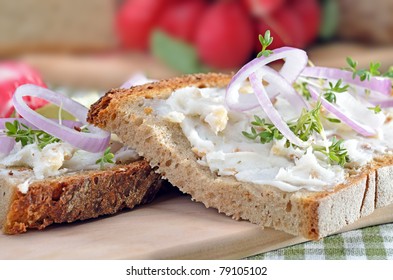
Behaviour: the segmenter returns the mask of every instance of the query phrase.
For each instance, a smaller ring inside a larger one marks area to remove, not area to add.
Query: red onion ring
[[[285,90],[288,86],[291,87],[287,80],[278,75],[275,75],[268,71],[266,71],[266,68],[260,68],[257,72],[250,74],[250,82],[254,90],[257,99],[260,105],[270,120],[283,135],[287,139],[293,144],[300,147],[308,147],[307,143],[303,141],[294,134],[290,129],[279,113],[274,107],[268,95],[266,90],[261,81],[264,76],[280,89]]]
[[[0,135],[0,155],[8,155],[14,147],[16,143],[14,138],[6,136],[7,135]],[[0,118],[0,130],[6,129],[5,124],[5,123],[9,122],[13,123],[16,120],[20,123],[24,124],[30,128],[33,129],[37,129],[36,127],[24,119],[22,118]],[[73,128],[82,126],[81,122],[66,120],[62,120],[62,124],[66,126],[66,127]],[[53,120],[51,121],[55,121],[57,120]]]
[[[240,95],[239,92],[241,85],[249,76],[260,69],[266,70],[267,66],[266,65],[270,63],[282,59],[286,60],[279,73],[289,84],[293,83],[306,65],[308,60],[307,54],[303,50],[287,47],[283,47],[273,50],[272,54],[267,57],[262,56],[254,59],[245,65],[234,75],[227,88],[225,97],[228,107],[233,110],[244,111],[250,110],[259,106],[255,96],[251,94],[244,95]],[[267,92],[272,95],[278,94],[276,85],[269,85],[265,88]]]
[[[144,74],[140,73],[137,73],[132,76],[125,82],[119,87],[123,89],[128,89],[132,87],[132,86],[141,85],[142,85],[149,82],[150,81]]]
[[[308,89],[311,95],[314,100],[320,100],[322,104],[327,110],[333,114],[343,122],[345,123],[358,133],[364,136],[368,137],[376,135],[377,133],[376,129],[370,126],[362,124],[352,118],[343,112],[342,109],[326,100],[323,96],[319,94],[315,88],[309,85]]]
[[[105,150],[109,143],[110,137],[110,133],[89,125],[86,120],[88,109],[79,103],[60,94],[57,94],[51,90],[34,85],[26,84],[17,88],[13,97],[14,106],[17,112],[29,122],[38,128],[78,148],[91,152],[100,152]],[[24,96],[31,96],[41,98],[62,107],[66,111],[75,116],[83,125],[87,125],[89,127],[90,133],[82,133],[55,122],[42,116],[27,106],[23,99]]]
[[[368,101],[374,105],[378,105],[382,108],[386,108],[393,107],[393,99],[391,98],[388,98],[384,99],[369,99]]]
[[[0,135],[0,155],[8,155],[15,145],[15,139],[6,135]],[[6,129],[5,128],[5,123],[8,122],[13,122],[14,120],[18,120],[19,122],[24,124],[30,127],[35,128],[28,122],[24,119],[16,118],[0,118],[0,130]]]
[[[390,96],[392,89],[392,82],[390,78],[378,77],[372,77],[368,80],[361,81],[357,75],[354,79],[353,77],[353,73],[349,71],[334,68],[322,67],[305,67],[300,75],[304,77],[314,78],[318,78],[332,80],[338,80],[342,79],[345,83],[354,85],[361,88],[366,89],[380,93]]]
[[[0,146],[0,156],[8,155],[11,152],[15,145],[15,140],[12,138],[5,135],[0,135],[0,141],[1,145]]]

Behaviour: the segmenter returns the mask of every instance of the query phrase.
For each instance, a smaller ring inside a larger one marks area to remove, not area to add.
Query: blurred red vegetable
[[[257,27],[257,32],[262,35],[267,29],[271,29],[271,35],[274,39],[270,49],[272,49],[283,46],[290,46],[300,48],[304,48],[306,45],[303,23],[299,17],[296,12],[289,7],[285,6],[270,16],[268,17],[260,18]],[[257,47],[256,46],[256,50],[259,51],[261,47],[259,42],[255,42]]]
[[[194,43],[196,29],[197,25],[205,10],[207,6],[206,2],[202,0],[186,0],[172,3],[166,8],[160,17],[158,23],[158,28],[170,35],[176,38],[181,39],[186,42],[190,43]]]
[[[321,8],[318,0],[292,0],[289,4],[291,8],[298,16],[302,23],[306,46],[315,40],[318,35],[320,27],[321,21]]]
[[[250,13],[251,14],[257,16],[265,16],[274,12],[281,8],[285,3],[285,0],[242,0],[245,5]]]
[[[198,25],[196,37],[196,45],[199,56],[204,63],[212,67],[224,69],[238,67],[248,60],[252,52],[254,43],[256,39],[253,25],[251,19],[239,1],[219,1],[213,3],[206,11]]]
[[[156,23],[159,15],[162,11],[168,1],[162,0],[126,0],[121,5],[116,16],[116,27],[119,39],[123,47],[132,49],[143,50],[148,50],[150,34]]]
[[[41,86],[46,87],[45,83],[43,82],[41,77],[37,71],[24,63],[16,62],[0,62],[0,117],[10,117],[14,111],[14,108],[12,104],[12,97],[17,87],[24,84],[33,84]],[[44,100],[32,97],[25,97],[25,100],[32,109],[37,109],[48,103]]]

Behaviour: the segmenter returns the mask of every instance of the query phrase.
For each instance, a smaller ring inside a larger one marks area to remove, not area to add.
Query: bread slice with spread
[[[270,227],[310,239],[318,239],[333,233],[364,216],[371,214],[375,209],[393,203],[393,158],[385,141],[378,146],[373,147],[380,139],[354,136],[357,142],[349,141],[353,135],[345,124],[341,124],[343,132],[336,130],[336,135],[343,139],[347,151],[346,158],[351,160],[341,165],[331,163],[327,157],[309,148],[303,150],[287,143],[282,137],[263,144],[259,139],[251,139],[244,136],[250,134],[254,116],[259,114],[259,122],[263,116],[261,110],[242,112],[229,109],[225,101],[227,87],[233,76],[222,74],[211,73],[189,75],[133,87],[129,89],[112,89],[91,107],[88,116],[89,122],[103,129],[116,133],[123,142],[132,147],[166,178],[183,192],[191,195],[192,199],[236,219],[244,219],[264,227]],[[286,103],[277,96],[275,106],[280,107],[283,113],[290,111],[291,104]],[[386,138],[392,129],[388,116],[384,126]],[[249,86],[246,80],[240,91],[248,92]]]
[[[5,234],[23,233],[30,229],[43,229],[54,223],[66,223],[93,218],[103,215],[113,214],[125,208],[131,209],[138,205],[149,202],[153,199],[161,186],[161,177],[133,149],[123,145],[115,136],[87,124],[86,120],[88,109],[74,100],[45,88],[33,85],[21,85],[15,92],[12,100],[14,108],[24,118],[0,118],[0,227]],[[57,119],[48,119],[28,107],[23,97],[33,95],[56,104],[77,117],[78,121],[63,120],[61,117]]]
[[[34,176],[34,172],[28,168],[0,168],[0,190],[1,194],[0,205],[0,224],[4,233],[9,234],[18,234],[33,229],[43,229],[52,224],[67,223],[95,218],[104,215],[114,214],[125,208],[131,209],[138,205],[150,202],[155,196],[161,186],[160,176],[152,170],[146,161],[140,160],[126,164],[117,164],[109,168],[72,172],[39,180],[31,180],[27,189],[20,188]]]

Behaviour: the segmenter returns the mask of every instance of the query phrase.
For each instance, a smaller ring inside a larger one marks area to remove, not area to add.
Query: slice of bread
[[[147,162],[142,159],[128,164],[117,164],[110,168],[102,170],[79,171],[45,179],[31,182],[26,193],[21,192],[18,185],[23,184],[29,178],[33,176],[33,170],[26,168],[0,168],[0,224],[4,233],[9,234],[23,233],[29,229],[42,229],[54,223],[66,223],[98,217],[102,215],[113,214],[125,208],[132,208],[140,204],[146,203],[152,200],[161,186],[160,176],[152,170]]]
[[[197,155],[193,151],[179,124],[167,121],[144,104],[150,104],[151,99],[167,99],[175,89],[192,86],[200,88],[209,87],[226,87],[232,76],[221,74],[196,74],[125,89],[112,89],[92,106],[89,113],[88,121],[102,128],[116,133],[124,143],[135,148],[139,154],[149,161],[151,166],[158,167],[158,171],[182,191],[191,195],[194,200],[204,203],[206,207],[213,207],[235,219],[245,219],[262,226],[270,227],[310,239],[317,239],[333,233],[350,223],[373,212],[375,208],[386,206],[393,202],[393,156],[386,156],[376,159],[356,172],[350,173],[345,183],[335,186],[333,190],[317,192],[307,191],[286,192],[269,185],[258,188],[254,184],[237,181],[234,176],[219,176],[211,172],[209,168],[199,164]]]

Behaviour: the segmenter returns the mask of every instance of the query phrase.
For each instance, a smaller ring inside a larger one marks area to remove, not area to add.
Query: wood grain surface
[[[52,226],[43,231],[31,231],[24,234],[11,236],[0,234],[0,259],[238,259],[307,241],[307,240],[268,228],[263,229],[246,221],[236,221],[222,214],[217,213],[216,209],[207,209],[201,203],[192,202],[189,196],[174,191],[162,195],[152,204],[139,207],[131,211],[125,211],[113,216],[82,222]],[[343,231],[393,221],[393,205],[389,207],[378,209],[372,214],[347,227]]]

